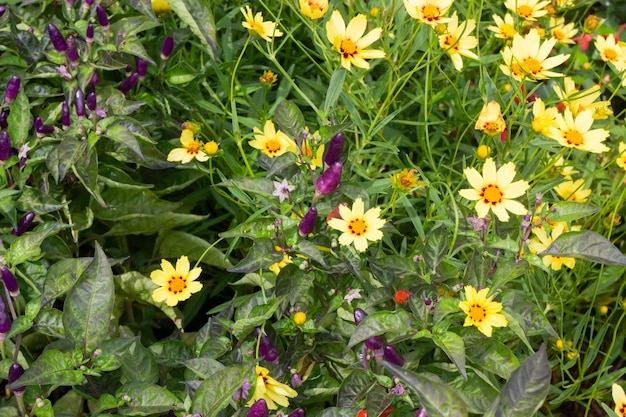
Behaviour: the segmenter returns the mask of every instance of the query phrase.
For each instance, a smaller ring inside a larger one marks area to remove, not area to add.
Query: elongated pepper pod
[[[11,327],[11,318],[6,309],[6,306],[4,298],[1,294],[0,297],[0,342],[3,342]]]
[[[13,363],[10,367],[8,373],[8,383],[9,385],[17,381],[24,374],[24,370],[22,366],[17,363]],[[13,393],[17,396],[22,396],[25,390],[25,386],[18,387],[12,388]]]
[[[266,401],[263,399],[259,399],[251,406],[247,414],[246,413],[246,417],[268,417],[269,415],[269,410]]]
[[[92,93],[89,93],[86,99],[87,106],[90,111],[95,111],[97,107],[97,100],[96,93],[94,92],[90,92]]]
[[[93,43],[94,33],[94,28],[93,24],[89,24],[87,27],[86,32],[86,42],[89,46],[90,45]]]
[[[79,88],[78,88],[75,93],[75,101],[76,115],[80,118],[84,117],[85,115],[85,101],[84,92]]]
[[[167,60],[171,54],[173,50],[174,46],[174,41],[172,36],[167,36],[165,39],[161,49],[161,59],[163,60]]]
[[[270,337],[263,333],[260,328],[255,329],[255,334],[259,339],[259,352],[265,361],[272,362],[276,360],[280,354],[278,349]]]
[[[26,232],[32,223],[34,219],[35,215],[34,213],[29,211],[21,218],[17,225],[16,229],[15,229],[11,232],[13,235],[20,236],[25,232]]]
[[[149,62],[139,57],[135,57],[136,65],[136,71],[138,74],[140,78],[142,78],[146,76],[149,63]]]
[[[137,73],[133,73],[133,74],[126,78],[120,85],[119,90],[124,94],[126,94],[135,87],[139,79],[139,74]]]
[[[322,194],[326,195],[334,191],[338,187],[341,180],[342,170],[342,162],[335,162],[317,179],[316,186],[317,190]]]
[[[56,26],[52,24],[48,24],[48,31],[50,39],[55,49],[59,52],[64,53],[67,49],[67,43],[65,39],[61,33]]]
[[[106,31],[110,30],[109,29],[109,20],[105,10],[101,5],[97,5],[96,8],[96,15],[98,22],[103,28]]]
[[[404,360],[403,356],[392,346],[388,345],[384,347],[384,349],[383,356],[386,361],[398,366],[402,367],[404,364]]]
[[[299,232],[300,236],[304,237],[313,232],[315,228],[318,216],[318,212],[316,207],[311,207],[305,215],[300,223],[299,228]]]
[[[15,75],[11,77],[6,86],[5,95],[5,102],[10,105],[18,95],[21,83],[21,79]]]
[[[12,272],[8,269],[4,267],[0,268],[3,282],[11,297],[14,298],[18,297],[20,295],[20,291],[19,286],[15,277]]]
[[[70,125],[70,113],[69,106],[66,100],[62,104],[62,113],[61,120],[63,128],[63,130],[66,130]]]
[[[53,133],[54,131],[54,127],[49,125],[44,125],[40,117],[35,118],[35,129],[38,137],[40,138]]]
[[[343,152],[345,139],[345,135],[341,132],[339,132],[332,137],[330,141],[324,158],[324,162],[329,166],[333,165],[335,162],[339,162],[341,158]]]
[[[12,145],[8,132],[4,129],[0,134],[0,161],[4,161],[8,160],[11,155],[11,151]]]
[[[67,56],[70,63],[75,63],[77,62],[79,57],[76,44],[76,40],[74,36],[70,35],[67,40]]]

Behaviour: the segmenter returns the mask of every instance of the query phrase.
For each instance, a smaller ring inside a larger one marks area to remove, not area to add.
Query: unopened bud
[[[8,384],[10,385],[18,381],[20,377],[24,374],[24,370],[22,366],[17,363],[13,363],[10,367],[8,373]],[[19,387],[12,387],[13,394],[17,396],[23,395],[24,389],[25,391],[25,386],[21,386]]]
[[[4,161],[8,160],[11,155],[11,151],[12,145],[10,140],[9,133],[4,129],[0,134],[0,161]]]
[[[246,417],[268,417],[269,415],[269,410],[267,404],[265,400],[261,398],[261,399],[257,400],[250,408],[247,414],[246,413]]]
[[[86,41],[89,45],[93,43],[94,33],[94,28],[93,24],[89,24],[87,27],[86,32]]]
[[[134,88],[137,83],[139,78],[139,74],[137,73],[133,73],[133,74],[126,78],[120,85],[119,89],[123,94],[127,94],[132,88]]]
[[[99,6],[96,6],[96,15],[98,23],[102,26],[105,31],[109,31],[109,20],[105,10],[101,5],[97,5]]]
[[[341,158],[343,152],[345,139],[345,135],[341,132],[339,132],[332,137],[330,141],[324,158],[324,162],[329,166],[333,165],[335,162],[339,162]]]
[[[315,230],[315,228],[318,216],[318,212],[316,207],[311,207],[304,217],[300,223],[299,228],[299,234],[303,237],[307,236]]]
[[[428,417],[427,413],[426,412],[425,408],[420,408],[417,412],[415,416],[416,417]]]
[[[424,297],[424,303],[426,306],[430,306],[432,304],[432,300],[428,297]]]
[[[11,104],[17,96],[20,88],[21,80],[18,76],[13,75],[8,82],[6,86],[5,95],[5,101],[7,104]]]
[[[95,86],[99,84],[100,80],[97,70],[94,70],[93,74],[90,80],[90,82],[91,86],[95,88]]]
[[[85,99],[83,91],[79,88],[78,88],[75,93],[75,101],[76,115],[80,118],[84,117],[85,115]]]
[[[67,40],[67,54],[68,60],[72,63],[77,62],[79,57],[78,58],[78,53],[74,36],[70,35]]]
[[[9,110],[7,109],[5,109],[0,112],[0,129],[7,129],[8,127],[8,120]]]
[[[322,194],[328,194],[334,191],[338,187],[341,180],[342,170],[342,162],[335,162],[319,177],[316,183],[316,187],[318,191]]]
[[[403,356],[392,346],[388,345],[384,347],[384,358],[386,361],[398,366],[401,367],[404,365],[404,360]]]
[[[373,350],[378,350],[383,349],[384,345],[385,347],[385,342],[383,337],[381,336],[373,336],[365,340],[365,345],[368,349]]]
[[[168,59],[172,52],[174,47],[174,41],[172,36],[167,36],[164,41],[161,51],[161,59],[164,60]]]
[[[48,24],[48,31],[50,39],[55,49],[59,52],[63,52],[67,50],[67,44],[65,39],[61,33],[56,26],[52,24]]]
[[[4,6],[0,6],[0,18],[6,11],[6,7]]]

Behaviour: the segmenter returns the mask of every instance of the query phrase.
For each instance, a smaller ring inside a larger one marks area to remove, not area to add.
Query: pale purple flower
[[[401,396],[406,394],[406,391],[403,386],[399,383],[397,383],[394,387],[389,390],[389,393],[397,396]]]
[[[294,191],[296,187],[295,185],[290,185],[286,179],[283,179],[282,182],[274,181],[273,182],[275,190],[272,194],[278,198],[281,203],[290,196],[290,192]]]
[[[355,299],[362,299],[360,292],[363,290],[359,288],[355,289],[348,289],[348,293],[344,296],[344,300],[349,304]]]
[[[472,216],[467,218],[468,222],[472,224],[474,231],[478,232],[482,231],[486,231],[488,226],[488,219],[486,218],[480,218]]]
[[[233,393],[232,397],[233,401],[238,401],[241,399],[248,399],[249,393],[249,389],[253,386],[248,382],[247,378],[246,378],[243,383],[241,388]]]
[[[28,157],[27,154],[31,149],[28,144],[29,143],[25,143],[25,144],[18,148],[18,157],[20,160],[25,159]]]
[[[72,76],[68,71],[68,69],[66,65],[61,65],[57,67],[57,69],[62,77],[68,80],[72,80]]]

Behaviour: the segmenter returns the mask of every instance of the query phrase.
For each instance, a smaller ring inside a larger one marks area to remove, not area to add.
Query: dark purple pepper
[[[132,88],[134,88],[137,83],[139,78],[139,74],[137,73],[133,73],[133,74],[126,78],[120,85],[119,89],[123,94],[127,94]]]
[[[0,161],[5,161],[9,159],[11,155],[11,151],[12,145],[8,132],[4,129],[0,134]]]
[[[305,415],[305,413],[303,409],[302,408],[298,408],[290,413],[288,416],[289,417],[304,417]]]
[[[56,26],[52,24],[48,24],[48,31],[50,39],[55,49],[60,52],[63,52],[67,50],[67,43],[65,39],[61,33]]]
[[[109,22],[108,17],[105,10],[104,9],[101,5],[97,5],[99,6],[96,6],[96,15],[98,22],[103,28],[103,29],[108,31],[109,29]]]
[[[87,27],[86,32],[86,42],[89,44],[93,43],[94,32],[94,28],[93,24],[89,24]]]
[[[0,6],[0,18],[6,11],[6,7],[4,6]]]
[[[357,324],[358,326],[367,315],[367,313],[363,310],[359,308],[355,308],[353,313],[356,326]]]
[[[424,297],[424,303],[426,306],[430,306],[432,304],[432,300],[428,297]]]
[[[66,100],[62,104],[62,125],[64,129],[68,128],[70,125],[70,113],[69,106]]]
[[[368,349],[373,350],[379,350],[384,348],[385,344],[384,338],[381,336],[373,336],[365,340],[365,345]]]
[[[345,135],[341,132],[339,132],[332,137],[329,143],[324,159],[325,163],[329,166],[333,165],[336,162],[340,161],[343,152],[345,139]]]
[[[28,230],[34,219],[35,215],[33,212],[27,212],[20,220],[17,225],[16,229],[14,229],[11,233],[17,236],[20,236]]]
[[[322,194],[326,195],[334,191],[338,187],[341,180],[342,170],[342,162],[335,162],[328,168],[324,172],[317,180],[316,185],[317,190]]]
[[[266,401],[263,399],[259,399],[251,406],[247,414],[246,413],[246,417],[268,417],[269,415],[269,410]]]
[[[0,112],[0,129],[7,129],[8,127],[8,116],[10,112],[8,109],[5,109]]]
[[[0,342],[4,341],[6,335],[10,331],[11,325],[11,316],[7,313],[6,308],[4,297],[0,296]]]
[[[128,74],[132,73],[133,69],[131,65],[129,63],[126,67],[126,73]]]
[[[11,271],[4,267],[1,269],[1,273],[3,282],[11,297],[15,298],[20,295],[20,291],[19,286],[15,277]]]
[[[85,99],[83,91],[79,88],[78,88],[75,93],[75,99],[76,115],[79,117],[84,117],[85,115]]]
[[[90,82],[91,86],[95,88],[95,86],[99,84],[100,82],[99,74],[98,74],[97,70],[94,70],[94,72],[90,80]]]
[[[67,55],[68,59],[70,62],[74,62],[78,61],[78,53],[74,36],[70,35],[67,40]]]
[[[164,60],[168,59],[172,52],[174,47],[174,41],[172,36],[167,36],[164,41],[162,46],[161,53],[161,59]]]
[[[276,360],[280,354],[278,349],[270,337],[263,333],[260,328],[257,328],[255,332],[256,336],[259,337],[259,352],[263,359],[268,362],[272,362]]]
[[[9,385],[17,381],[24,374],[24,370],[22,366],[17,363],[13,363],[10,367],[8,373],[8,383]],[[12,388],[12,390],[16,396],[22,395],[25,389],[24,385],[20,387]]]
[[[383,356],[386,361],[398,366],[401,367],[404,365],[404,360],[403,356],[392,346],[388,345],[384,347],[384,352]]]
[[[96,94],[95,92],[90,92],[92,93],[89,93],[86,99],[87,106],[89,110],[94,111],[95,111],[97,107],[97,103]]]
[[[316,207],[311,207],[305,215],[300,223],[299,228],[299,234],[303,237],[307,236],[315,230],[315,228],[318,216],[318,212]]]
[[[54,127],[49,125],[44,125],[40,117],[35,118],[35,128],[38,137],[42,137],[46,135],[52,134],[54,131]]]
[[[136,63],[136,71],[139,75],[140,77],[144,77],[146,76],[149,63],[145,60],[139,57],[135,57]]]
[[[5,101],[7,104],[11,104],[17,96],[20,88],[21,80],[18,76],[13,75],[8,82],[6,86],[5,95]]]
[[[85,2],[84,3],[89,6],[91,6],[93,4],[94,0],[85,0]]]
[[[428,417],[427,413],[426,412],[425,408],[420,408],[417,412],[415,416],[416,417]]]

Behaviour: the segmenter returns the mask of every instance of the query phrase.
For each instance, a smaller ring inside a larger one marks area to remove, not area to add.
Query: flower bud
[[[84,117],[85,115],[85,99],[83,91],[79,88],[78,88],[75,93],[75,99],[76,115],[80,118]]]
[[[4,161],[8,160],[11,155],[11,150],[12,146],[8,132],[4,129],[0,134],[0,161]]]
[[[126,78],[120,85],[119,89],[123,94],[127,94],[130,90],[134,88],[137,83],[139,78],[139,74],[137,73],[133,73],[133,74]]]
[[[0,268],[1,273],[3,282],[11,297],[15,298],[20,295],[20,290],[16,279],[12,272],[8,269],[4,267]]]
[[[68,60],[72,63],[78,61],[78,53],[74,36],[70,35],[67,40],[67,54]]]
[[[93,44],[94,30],[93,24],[89,24],[87,27],[86,32],[86,43],[89,45]]]
[[[109,22],[108,17],[105,10],[104,9],[101,5],[97,5],[99,6],[96,6],[96,15],[98,22],[103,28],[106,31],[110,30],[109,29]]]
[[[52,134],[54,131],[54,127],[49,125],[44,125],[40,117],[35,118],[35,129],[38,137],[43,137],[46,135]]]
[[[9,385],[17,381],[24,374],[24,370],[22,366],[17,363],[13,363],[10,367],[8,373],[8,383]],[[20,387],[12,388],[14,395],[18,396],[22,395],[25,389],[24,385]]]
[[[20,236],[25,232],[26,232],[29,227],[34,219],[35,215],[33,212],[27,212],[20,220],[17,225],[16,229],[13,229],[11,233],[16,236]]]
[[[86,99],[86,103],[89,110],[91,111],[95,111],[97,107],[97,102],[96,93],[94,92],[90,92],[92,93],[89,93]]]
[[[341,131],[332,137],[330,141],[324,158],[324,162],[329,166],[333,165],[335,162],[339,162],[341,158],[343,152],[344,146],[345,136]]]
[[[304,417],[305,415],[305,413],[303,409],[302,408],[298,408],[290,413],[288,416],[289,417]]]
[[[357,324],[358,326],[367,315],[367,313],[363,310],[359,308],[355,308],[353,313],[356,326]]]
[[[384,354],[383,356],[386,361],[398,366],[401,367],[404,365],[404,360],[403,356],[392,346],[388,345],[384,347]]]
[[[55,49],[59,52],[63,52],[67,50],[67,44],[65,39],[57,27],[52,24],[48,24],[48,31],[50,39]]]
[[[334,191],[339,185],[341,179],[342,171],[342,162],[335,162],[319,177],[316,183],[316,188],[320,193],[325,195],[330,193]]]
[[[70,127],[70,115],[69,106],[66,100],[62,104],[62,118],[61,116],[62,125],[64,130]]]
[[[265,400],[261,398],[261,399],[257,400],[250,408],[247,414],[246,413],[246,417],[269,417],[269,410],[267,406],[267,404]]]
[[[255,332],[256,336],[259,337],[259,352],[263,359],[268,362],[272,362],[276,360],[280,354],[278,349],[270,337],[263,333],[260,328],[257,328]]]
[[[8,82],[6,86],[5,95],[5,101],[7,104],[11,104],[17,96],[20,88],[21,80],[18,76],[13,75]]]
[[[136,65],[136,71],[139,75],[139,77],[145,77],[147,73],[149,62],[139,57],[135,57]]]
[[[318,212],[316,207],[311,207],[305,215],[300,223],[299,228],[299,232],[300,236],[304,237],[313,232],[315,228],[318,216]]]
[[[9,314],[7,313],[4,299],[0,294],[0,342],[3,342],[11,327],[11,319]]]
[[[167,36],[164,41],[161,51],[161,59],[164,60],[168,59],[172,52],[174,47],[174,41],[172,36]]]

